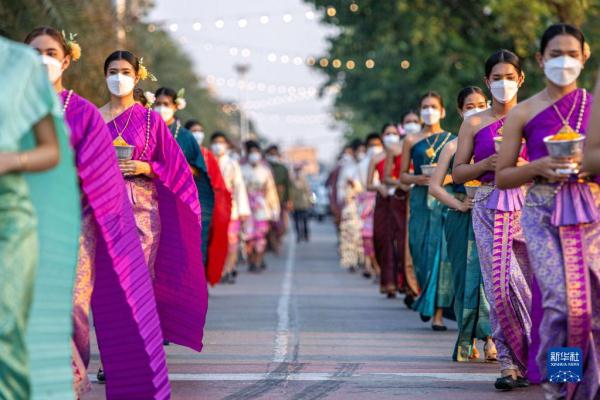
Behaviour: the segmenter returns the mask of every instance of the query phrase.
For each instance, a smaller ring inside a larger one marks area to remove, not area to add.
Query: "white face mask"
[[[570,85],[578,78],[583,67],[582,63],[578,59],[568,56],[560,56],[544,61],[544,72],[547,79],[553,83],[561,87]]]
[[[484,108],[475,108],[468,110],[463,113],[463,119],[466,119],[470,117],[483,111],[487,110],[487,107],[482,107]]]
[[[204,132],[202,131],[192,131],[192,133],[198,144],[202,144],[204,140],[205,136]]]
[[[490,83],[490,90],[492,95],[498,102],[503,103],[507,103],[513,99],[516,95],[518,91],[519,87],[517,82],[513,80],[498,80]]]
[[[368,156],[372,157],[373,156],[380,154],[383,152],[383,147],[381,146],[372,146],[374,147],[370,147],[367,152]]]
[[[410,122],[403,125],[404,132],[408,135],[411,134],[415,134],[420,132],[422,128],[420,123]]]
[[[363,161],[361,160],[365,159],[366,155],[364,152],[359,152],[361,153],[357,153],[356,157],[358,161]]]
[[[111,75],[106,79],[108,88],[111,93],[112,94],[118,97],[123,97],[129,95],[133,90],[135,85],[135,81],[132,77],[122,74],[114,74],[116,75]]]
[[[253,165],[259,164],[257,163],[260,162],[262,158],[261,154],[257,152],[251,152],[248,157],[248,161]]]
[[[227,149],[226,145],[222,143],[214,143],[211,145],[211,149],[214,155],[215,154],[216,156],[220,156],[224,155]]]
[[[269,161],[275,163],[279,162],[279,160],[278,156],[274,155],[267,155],[266,158]]]
[[[400,143],[400,138],[398,135],[394,134],[389,134],[385,136],[382,139],[385,146],[395,145]]]
[[[159,113],[164,121],[167,122],[171,120],[174,116],[175,111],[170,107],[164,105],[160,105],[156,107],[155,106],[154,110]]]
[[[421,111],[421,117],[426,125],[431,126],[436,124],[440,121],[441,117],[441,111],[433,107],[428,107],[426,108],[422,108]]]
[[[47,70],[48,76],[49,81],[54,84],[62,75],[63,72],[62,67],[62,62],[52,57],[45,55],[41,55],[42,63],[46,66]]]

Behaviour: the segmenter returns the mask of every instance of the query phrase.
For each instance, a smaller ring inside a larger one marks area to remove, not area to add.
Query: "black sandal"
[[[99,368],[97,374],[96,378],[97,378],[98,383],[100,383],[102,384],[106,382],[106,379],[105,374],[102,368]]]

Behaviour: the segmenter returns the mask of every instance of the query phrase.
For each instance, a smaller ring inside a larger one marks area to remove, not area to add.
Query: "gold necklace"
[[[572,106],[566,119],[562,114],[556,105],[556,101],[552,104],[553,108],[557,114],[563,125],[559,132],[569,133],[570,132],[574,132],[571,126],[569,121],[573,114],[576,107],[577,102],[579,98],[579,90],[578,90]],[[583,90],[583,96],[575,132],[580,133],[581,124],[585,107],[587,94],[585,90]]]
[[[118,137],[122,138],[123,133],[127,130],[128,125],[131,119],[133,113],[134,103],[131,107],[130,105],[131,110],[130,110],[128,118],[124,127],[123,130],[119,131],[119,129],[116,123],[116,119],[118,116],[117,114],[117,117],[113,117],[113,113],[112,108],[113,107],[109,106],[109,111],[111,115],[113,124],[117,133]]]
[[[437,135],[435,140],[432,145],[429,141],[429,138],[426,139],[426,143],[430,146],[426,149],[425,153],[432,161],[436,158],[437,154],[441,148],[445,145],[451,135],[450,133],[447,133],[445,138],[439,147],[435,148],[435,146],[437,142],[442,135],[441,133]]]

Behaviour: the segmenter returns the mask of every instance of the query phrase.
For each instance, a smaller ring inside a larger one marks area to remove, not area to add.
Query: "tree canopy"
[[[543,74],[534,58],[539,44],[539,38],[546,27],[554,22],[568,22],[582,28],[592,49],[592,55],[582,75],[582,85],[589,87],[592,83],[598,64],[595,54],[600,48],[600,27],[596,23],[600,10],[599,2],[583,0],[446,0],[442,1],[420,0],[304,0],[323,12],[322,22],[337,27],[337,33],[328,38],[329,46],[327,53],[320,56],[328,61],[320,65],[318,57],[314,66],[329,76],[326,85],[338,84],[341,88],[335,101],[336,115],[348,125],[347,137],[363,136],[388,121],[399,121],[403,113],[417,106],[418,97],[429,90],[437,90],[444,97],[448,114],[445,129],[458,130],[459,117],[456,111],[456,95],[461,88],[471,85],[483,86],[483,66],[487,57],[502,47],[513,51],[522,57],[526,79],[519,97],[525,98],[543,87]],[[332,60],[340,60],[335,66]]]
[[[78,33],[77,39],[82,48],[82,57],[80,61],[72,64],[65,76],[65,85],[73,89],[96,104],[101,105],[107,101],[108,95],[102,69],[105,58],[113,51],[117,50],[116,19],[113,1],[108,0],[0,0],[0,28],[11,38],[17,41],[22,41],[30,30],[41,25],[49,25],[66,32]],[[201,84],[201,77],[194,71],[192,63],[176,41],[158,27],[151,29],[142,19],[153,5],[147,0],[129,1],[126,24],[127,38],[125,48],[144,58],[144,62],[157,77],[159,82],[144,81],[140,86],[145,90],[154,90],[161,86],[186,89],[187,108],[179,113],[184,120],[188,118],[201,119],[208,133],[218,129],[228,131],[233,120],[222,111],[220,102]]]

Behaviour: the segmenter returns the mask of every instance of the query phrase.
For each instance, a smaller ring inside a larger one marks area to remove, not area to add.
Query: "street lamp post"
[[[249,124],[244,107],[247,99],[246,80],[246,76],[250,68],[250,64],[236,64],[234,67],[238,75],[239,89],[239,103],[240,125],[240,138],[241,142],[246,142],[249,138]]]

